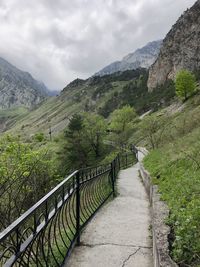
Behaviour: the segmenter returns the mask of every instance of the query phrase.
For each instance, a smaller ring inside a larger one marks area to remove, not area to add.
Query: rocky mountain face
[[[112,63],[101,70],[94,75],[96,76],[101,76],[114,73],[120,71],[130,70],[134,69],[143,68],[149,68],[155,61],[159,53],[161,45],[162,45],[162,40],[158,40],[158,41],[149,42],[147,45],[141,48],[136,50],[135,52],[131,53],[124,57],[121,61],[117,61]]]
[[[18,69],[12,65],[2,58],[0,58],[0,109],[5,109],[10,108],[16,106],[20,106],[31,107],[39,103],[43,100],[48,96],[48,90],[44,84],[34,79],[28,72],[24,72]]]
[[[184,13],[178,20],[167,35],[163,42],[163,44],[157,59],[150,69],[148,83],[148,87],[150,91],[158,85],[162,84],[168,79],[174,79],[178,71],[182,69],[187,69],[191,71],[196,71],[200,69],[200,0],[198,0],[191,8],[184,12]]]

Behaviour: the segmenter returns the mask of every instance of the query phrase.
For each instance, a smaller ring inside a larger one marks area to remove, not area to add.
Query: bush
[[[43,142],[45,140],[45,136],[44,133],[37,133],[34,135],[34,139],[38,142]]]

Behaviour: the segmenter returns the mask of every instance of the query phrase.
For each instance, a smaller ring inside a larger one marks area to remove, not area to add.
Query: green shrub
[[[44,133],[37,133],[34,135],[34,139],[38,142],[43,142],[45,140],[45,136]]]

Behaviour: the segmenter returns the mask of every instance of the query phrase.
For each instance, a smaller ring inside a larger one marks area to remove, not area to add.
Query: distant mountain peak
[[[49,95],[49,91],[45,85],[41,82],[36,80],[32,77],[30,73],[21,70],[11,64],[6,60],[0,56],[0,109],[5,109],[10,108],[16,106],[24,106],[29,108],[39,103],[45,99]]]
[[[115,72],[129,70],[140,68],[149,68],[155,61],[159,53],[162,44],[162,40],[156,40],[158,41],[153,41],[148,43],[148,44],[143,47],[138,49],[134,52],[127,55],[120,61],[116,61],[112,63],[105,67],[94,75],[95,76],[101,76],[114,73]]]

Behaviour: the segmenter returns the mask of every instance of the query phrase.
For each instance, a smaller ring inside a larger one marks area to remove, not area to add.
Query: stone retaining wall
[[[140,166],[140,174],[150,201],[151,209],[152,223],[153,245],[154,267],[178,267],[178,265],[173,261],[169,255],[169,249],[168,236],[170,232],[170,227],[165,224],[165,220],[168,216],[169,214],[169,210],[167,206],[164,202],[160,200],[160,194],[158,193],[158,189],[156,185],[152,185],[151,180],[149,173],[145,170],[143,165],[141,161],[139,162]]]

